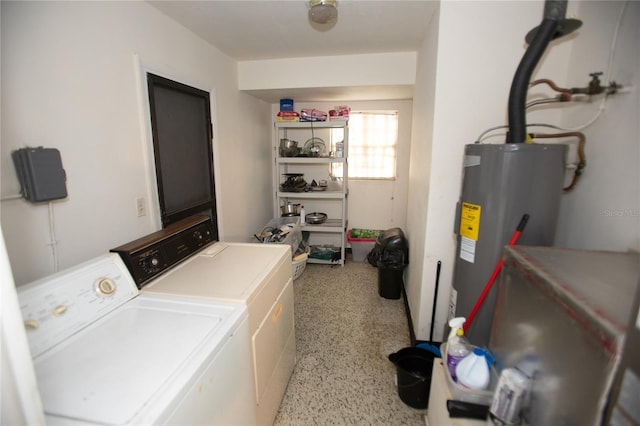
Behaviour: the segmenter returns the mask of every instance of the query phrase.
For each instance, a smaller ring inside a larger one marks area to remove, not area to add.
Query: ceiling
[[[237,61],[360,54],[416,51],[423,41],[429,21],[438,7],[438,0],[338,0],[338,20],[332,27],[326,28],[310,23],[307,16],[309,8],[307,0],[252,0],[167,1],[149,0],[151,5],[178,22]],[[368,87],[345,89],[329,88],[296,90],[296,93],[286,92],[296,100],[379,99],[406,98],[411,89],[406,87]],[[270,102],[281,97],[282,91],[259,91],[252,94]]]

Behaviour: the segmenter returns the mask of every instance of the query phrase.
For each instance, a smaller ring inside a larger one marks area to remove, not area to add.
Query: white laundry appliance
[[[113,250],[121,254],[143,294],[170,297],[187,297],[199,300],[232,302],[247,305],[249,320],[249,337],[252,368],[254,372],[254,390],[256,397],[256,419],[258,425],[271,425],[276,416],[295,364],[294,308],[291,252],[290,245],[214,242],[211,221],[207,216],[195,216],[178,225],[129,243]],[[179,257],[183,258],[173,267],[163,271],[164,265]],[[188,257],[182,254],[192,252]]]
[[[39,390],[48,424],[138,425],[143,424],[199,424],[244,425],[255,424],[255,404],[250,354],[247,308],[243,304],[147,295],[141,295],[120,257],[115,254],[107,254],[19,288],[18,296],[33,360]]]

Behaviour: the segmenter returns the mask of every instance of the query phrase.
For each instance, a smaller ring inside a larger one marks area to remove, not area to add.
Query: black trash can
[[[383,232],[377,239],[374,247],[367,257],[368,262],[378,268],[378,292],[381,297],[389,299],[400,299],[403,287],[403,276],[404,270],[408,262],[408,244],[403,232],[400,228],[393,228]]]
[[[393,269],[382,266],[378,266],[378,292],[381,297],[388,299],[398,299],[401,297],[403,285],[403,275],[404,269]]]
[[[411,407],[418,409],[424,409],[428,408],[430,390],[432,373],[434,354],[426,350],[415,347],[409,347],[400,350],[388,356],[390,361],[396,366],[398,395],[403,402]]]

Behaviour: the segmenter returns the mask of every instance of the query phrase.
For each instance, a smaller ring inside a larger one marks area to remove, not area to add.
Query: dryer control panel
[[[139,289],[157,276],[163,273],[215,241],[212,220],[206,216],[194,216],[171,225],[166,228],[111,250],[111,251],[119,254],[129,270]]]

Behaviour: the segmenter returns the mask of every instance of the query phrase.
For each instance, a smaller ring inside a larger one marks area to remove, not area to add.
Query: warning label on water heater
[[[460,235],[475,241],[478,240],[481,207],[482,206],[464,202],[462,204],[460,219]]]
[[[474,264],[476,247],[476,243],[478,239],[481,210],[482,206],[464,202],[462,204],[460,218],[460,233],[461,237],[460,252],[460,258]]]

